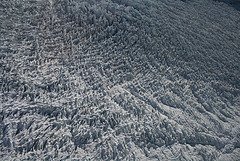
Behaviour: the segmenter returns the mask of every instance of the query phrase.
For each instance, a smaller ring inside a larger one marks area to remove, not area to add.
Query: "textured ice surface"
[[[240,160],[240,12],[228,4],[212,0],[78,0],[74,1],[68,0],[1,0],[0,7],[0,113],[0,154],[1,160],[23,159],[62,160],[203,160]]]

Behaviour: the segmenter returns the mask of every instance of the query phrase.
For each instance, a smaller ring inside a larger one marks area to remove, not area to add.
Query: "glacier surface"
[[[1,0],[0,7],[0,137],[0,160],[183,160],[240,160],[240,12],[234,4],[229,5],[230,1],[199,0],[23,0]]]

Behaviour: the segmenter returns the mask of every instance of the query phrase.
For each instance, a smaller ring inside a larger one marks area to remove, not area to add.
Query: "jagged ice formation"
[[[227,4],[212,0],[50,0],[2,0],[0,4],[0,146],[0,160],[24,159],[35,160],[176,160],[240,160],[240,22],[240,11]]]

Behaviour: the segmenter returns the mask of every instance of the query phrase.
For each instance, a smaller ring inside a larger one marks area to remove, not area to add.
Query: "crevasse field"
[[[234,161],[240,160],[240,5],[239,0],[97,0],[1,0],[0,5],[0,160],[127,160],[196,161],[209,160]]]

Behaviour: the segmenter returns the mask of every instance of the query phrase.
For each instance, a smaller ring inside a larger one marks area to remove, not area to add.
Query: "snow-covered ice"
[[[2,0],[0,6],[0,160],[180,160],[240,160],[240,13],[238,1],[208,0],[10,0]]]

